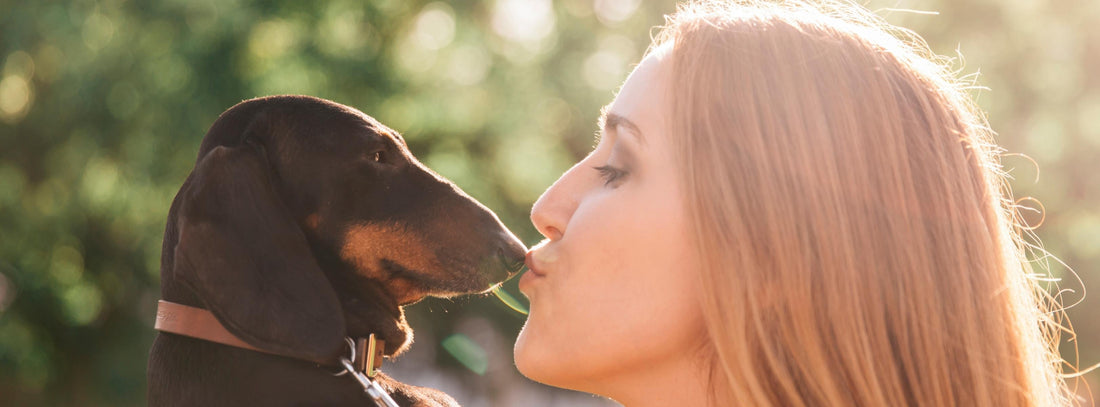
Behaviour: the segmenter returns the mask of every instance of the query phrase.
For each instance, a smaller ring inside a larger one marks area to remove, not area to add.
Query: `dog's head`
[[[520,270],[526,249],[489,210],[416,160],[399,134],[353,108],[309,96],[282,96],[247,100],[227,110],[212,126],[201,145],[197,164],[175,199],[166,232],[162,282],[164,298],[194,296],[234,334],[257,347],[319,361],[342,351],[344,336],[382,335],[389,355],[401,351],[412,339],[400,307],[429,295],[443,296],[484,291]]]

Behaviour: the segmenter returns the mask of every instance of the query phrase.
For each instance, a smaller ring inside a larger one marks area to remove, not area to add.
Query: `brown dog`
[[[196,166],[174,199],[167,220],[161,263],[162,299],[210,311],[227,331],[265,353],[169,333],[159,333],[152,346],[148,367],[148,399],[151,406],[225,406],[372,405],[361,386],[348,375],[333,377],[335,369],[313,361],[335,360],[349,351],[344,337],[366,337],[373,334],[385,341],[384,353],[390,357],[404,350],[413,339],[401,308],[428,295],[443,296],[484,291],[521,269],[526,248],[489,210],[414,159],[400,135],[353,108],[306,96],[279,96],[244,101],[223,113],[204,137]],[[380,373],[375,379],[403,406],[452,406],[458,403],[439,391],[404,385]]]

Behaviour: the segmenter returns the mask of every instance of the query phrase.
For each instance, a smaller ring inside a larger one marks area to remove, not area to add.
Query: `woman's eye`
[[[598,171],[605,182],[605,186],[608,186],[624,178],[628,174],[625,170],[607,165],[602,165],[604,166],[593,167]]]

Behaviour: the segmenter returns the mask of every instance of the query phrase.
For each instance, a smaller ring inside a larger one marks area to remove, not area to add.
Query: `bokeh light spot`
[[[192,70],[182,58],[175,54],[170,53],[161,56],[149,62],[147,73],[150,77],[151,82],[155,84],[157,89],[165,93],[169,94],[181,91],[190,85],[192,74]]]
[[[449,78],[455,83],[459,85],[468,86],[477,84],[483,81],[487,75],[492,63],[491,55],[483,47],[471,45],[463,45],[455,48],[450,54],[447,73]]]
[[[112,20],[98,11],[89,15],[84,23],[83,32],[83,37],[84,43],[91,51],[97,51],[107,45],[114,36],[116,29],[115,25]]]
[[[484,375],[488,367],[488,358],[484,349],[464,334],[453,334],[442,341],[442,347],[457,360],[466,367],[479,375]]]
[[[15,51],[8,56],[3,67],[3,75],[18,75],[27,78],[33,78],[35,70],[35,63],[32,57],[27,52],[21,51]]]
[[[274,19],[257,24],[252,30],[249,39],[249,50],[255,56],[261,59],[275,58],[290,52],[298,46],[300,37],[300,31],[297,26],[290,22],[279,19]]]
[[[86,167],[83,176],[81,193],[91,208],[102,208],[109,207],[113,197],[117,197],[117,188],[119,185],[119,172],[117,167],[113,162],[96,157],[92,157]]]
[[[594,4],[594,10],[598,20],[606,25],[615,25],[627,19],[633,15],[638,8],[641,2],[640,0],[596,0]]]
[[[515,42],[523,42],[527,43],[536,42],[543,39],[553,31],[555,26],[555,19],[550,0],[498,0],[495,4],[492,17],[492,27],[495,32],[505,38]]]
[[[583,77],[586,83],[591,87],[595,89],[606,90],[612,89],[618,85],[624,79],[626,60],[617,53],[604,50],[598,50],[587,57],[584,62],[582,68]]]
[[[410,35],[402,40],[400,45],[395,50],[397,63],[400,69],[406,73],[415,74],[408,79],[416,79],[423,76],[417,74],[424,74],[434,67],[438,58],[436,50],[423,47]]]
[[[28,112],[31,106],[33,98],[33,93],[30,84],[27,79],[19,75],[9,75],[0,80],[0,120],[9,123],[14,123],[20,121]]]
[[[446,3],[437,2],[426,5],[416,19],[413,37],[419,46],[433,50],[437,50],[447,46],[453,41],[455,33],[455,26],[454,11]]]
[[[581,67],[584,80],[592,88],[602,90],[613,89],[624,81],[626,76],[629,62],[634,59],[635,48],[634,44],[630,39],[620,35],[609,35],[600,39],[597,50],[588,56]]]
[[[102,308],[102,294],[99,289],[90,284],[79,284],[71,287],[64,291],[61,298],[68,318],[72,324],[80,326],[86,325],[95,320],[98,316]]]
[[[496,151],[495,170],[501,176],[508,187],[507,191],[512,199],[517,202],[533,202],[540,196],[547,185],[551,185],[561,174],[563,170],[568,168],[571,160],[562,149],[560,144],[547,137],[540,137],[534,131],[528,131],[522,136],[511,137],[502,141]]]
[[[368,45],[373,45],[378,40],[373,32],[370,23],[363,21],[364,15],[363,10],[351,4],[341,3],[331,3],[326,11],[325,18],[318,27],[315,43],[323,52],[334,56],[351,57],[364,56],[373,53],[373,49],[364,49]]]

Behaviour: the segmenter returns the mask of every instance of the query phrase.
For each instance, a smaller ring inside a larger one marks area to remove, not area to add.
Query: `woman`
[[[520,286],[531,301],[531,314],[515,345],[515,361],[522,374],[543,383],[607,396],[628,406],[933,406],[1048,406],[1068,403],[1055,346],[1057,329],[1046,308],[1054,305],[1029,277],[1017,221],[989,129],[951,74],[918,39],[859,8],[842,4],[796,5],[697,3],[680,7],[604,113],[598,147],[551,186],[535,205],[530,219],[547,239],[527,254],[530,268]]]

